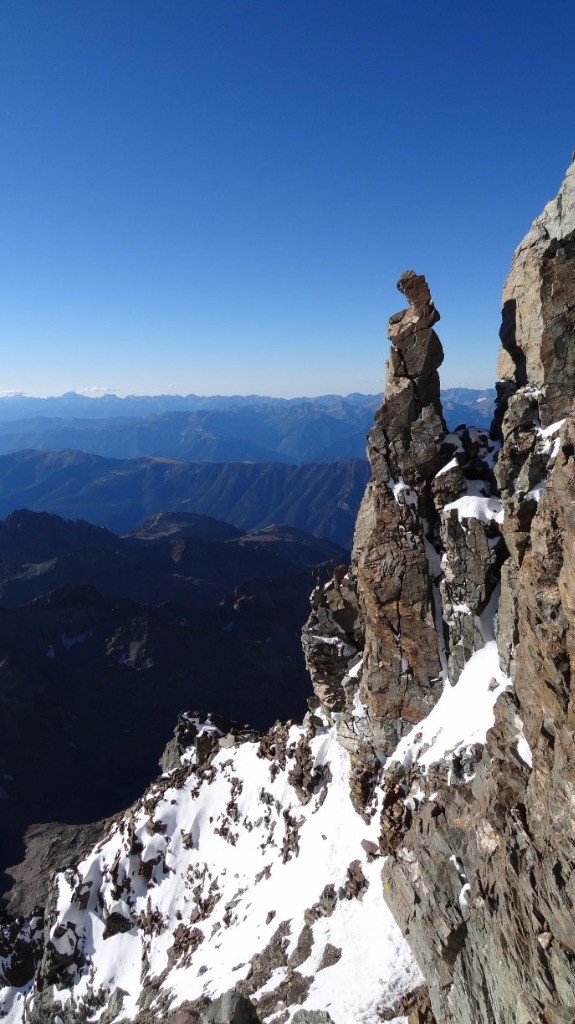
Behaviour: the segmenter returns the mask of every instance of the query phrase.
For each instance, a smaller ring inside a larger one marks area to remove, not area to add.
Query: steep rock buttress
[[[575,649],[575,418],[575,167],[571,166],[557,198],[548,204],[516,252],[503,297],[499,394],[491,437],[467,427],[446,435],[438,402],[437,370],[442,353],[432,329],[438,318],[423,279],[409,272],[398,283],[411,307],[390,320],[391,349],[386,394],[367,444],[373,474],[358,517],[351,571],[315,596],[316,607],[331,602],[331,627],[346,633],[335,608],[343,582],[355,601],[354,637],[364,634],[365,648],[332,660],[332,691],[339,687],[339,739],[352,752],[352,794],[368,816],[378,793],[384,894],[425,975],[437,1021],[456,1024],[557,1024],[575,1021],[575,730],[573,673]],[[314,611],[305,630],[314,637],[307,661],[314,678],[313,648],[323,630]]]

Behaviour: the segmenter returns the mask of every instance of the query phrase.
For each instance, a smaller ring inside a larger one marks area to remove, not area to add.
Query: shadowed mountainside
[[[36,511],[46,511],[68,518],[81,518],[119,533],[127,533],[145,519],[165,509],[209,515],[227,521],[244,530],[261,529],[274,523],[283,523],[350,548],[356,513],[370,471],[364,460],[297,466],[274,463],[248,464],[189,463],[163,459],[112,460],[77,451],[51,452],[26,451],[0,456],[0,515],[5,516],[16,509],[26,507]]]
[[[192,703],[210,706],[264,729],[278,717],[302,715],[309,687],[298,636],[312,586],[348,556],[340,547],[289,528],[276,526],[248,535],[225,523],[202,516],[159,515],[124,539],[84,522],[68,522],[51,515],[22,510],[0,523],[0,785],[5,794],[0,845],[0,871],[21,858],[23,833],[33,822],[64,821],[74,824],[107,816],[130,802],[155,773],[157,761],[180,709]]]

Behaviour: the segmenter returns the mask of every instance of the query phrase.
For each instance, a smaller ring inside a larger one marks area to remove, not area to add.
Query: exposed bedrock
[[[442,668],[436,627],[432,577],[427,549],[436,539],[437,524],[431,492],[431,481],[442,463],[441,444],[447,433],[440,404],[438,368],[443,359],[443,348],[432,326],[440,319],[425,279],[408,270],[400,279],[397,286],[409,301],[409,308],[391,317],[387,331],[392,344],[388,361],[386,392],[368,439],[367,454],[373,471],[357,519],[352,560],[353,572],[357,576],[359,601],[365,628],[365,646],[360,696],[369,717],[374,746],[389,754],[404,731],[425,716],[437,699]]]
[[[439,318],[425,278],[408,270],[397,284],[411,305],[390,318],[388,332],[391,342],[385,395],[369,437],[367,450],[372,472],[358,515],[350,573],[342,572],[312,596],[312,612],[302,637],[316,696],[328,711],[344,712],[339,734],[357,769],[352,788],[359,801],[369,793],[380,754],[390,755],[401,736],[428,714],[442,692],[447,669],[454,683],[468,658],[485,644],[485,633],[481,618],[498,584],[502,550],[493,493],[493,459],[497,446],[484,431],[463,427],[448,435],[442,415],[437,369],[444,355],[434,327]],[[362,706],[362,716],[352,713],[356,696]]]
[[[358,619],[353,615],[354,644],[365,634],[363,655],[332,661],[341,742],[352,753],[352,796],[368,816],[379,798],[384,893],[425,974],[436,1019],[443,1024],[573,1024],[575,1020],[575,706],[573,696],[575,638],[575,168],[573,164],[556,200],[549,203],[517,250],[504,292],[499,400],[491,435],[465,426],[448,435],[441,412],[438,373],[443,351],[433,328],[439,318],[424,278],[409,272],[398,283],[410,306],[389,320],[391,345],[385,397],[367,442],[372,473],[357,520],[350,576],[357,584]],[[492,727],[478,741],[456,744],[425,760],[427,717],[445,691],[456,685],[472,659],[481,667],[466,676],[470,703],[478,686],[493,697]],[[406,757],[392,756],[398,740],[409,733],[415,743]],[[310,663],[318,698],[326,699],[316,673]],[[315,601],[327,603],[334,580]],[[323,631],[315,606],[315,642]]]
[[[443,549],[443,613],[449,625],[447,651],[451,681],[477,640],[468,629],[458,641],[451,628],[450,611],[475,599],[477,610],[485,606],[488,590],[476,589],[466,570],[473,564],[494,595],[500,577],[496,630],[500,662],[511,682],[495,703],[495,722],[484,743],[428,766],[397,766],[395,783],[410,814],[397,815],[383,872],[384,893],[424,970],[437,1020],[462,1024],[557,1024],[575,1021],[575,711],[573,681],[575,656],[575,423],[572,412],[575,389],[575,285],[573,239],[575,224],[575,168],[572,164],[557,199],[548,204],[516,252],[503,297],[503,313],[500,399],[493,435],[503,442],[493,467],[503,506],[486,525],[443,510],[440,529]],[[457,485],[458,468],[446,471]],[[443,486],[441,473],[434,486]]]
[[[575,161],[570,166],[557,197],[548,203],[515,252],[511,270],[504,287],[501,335],[502,347],[497,371],[503,380],[514,381],[519,388],[529,386],[540,391],[539,404],[542,426],[546,427],[569,413],[575,391],[575,306],[573,288],[575,273]]]

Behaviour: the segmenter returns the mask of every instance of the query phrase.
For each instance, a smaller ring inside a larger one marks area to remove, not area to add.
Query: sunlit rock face
[[[381,786],[379,849],[386,855],[382,871],[384,895],[423,969],[438,1022],[563,1022],[575,1020],[574,843],[573,812],[575,797],[573,670],[575,594],[575,424],[573,418],[575,359],[573,244],[575,171],[571,166],[557,199],[549,204],[516,252],[504,294],[499,402],[491,434],[465,427],[447,436],[436,404],[438,351],[433,330],[438,315],[421,278],[407,274],[410,308],[390,319],[391,350],[386,394],[367,445],[373,473],[357,521],[352,569],[366,639],[356,692],[348,687],[339,738],[352,752],[352,795],[358,805]],[[415,468],[413,455],[426,422],[430,424]],[[409,366],[397,350],[397,337],[412,360]],[[424,347],[416,361],[418,334]]]
[[[573,304],[573,282],[575,274],[575,161],[569,168],[556,198],[550,201],[538,217],[516,251],[503,293],[503,308],[501,334],[502,348],[498,365],[498,374],[503,380],[512,381],[520,388],[527,386],[540,390],[538,406],[543,429],[570,412],[575,391],[575,308]]]
[[[572,413],[575,390],[575,279],[573,261],[575,171],[572,165],[556,200],[550,202],[517,251],[504,292],[501,367],[505,374],[492,439],[479,439],[484,468],[462,494],[462,453],[435,478],[432,488],[439,517],[442,615],[450,683],[457,682],[395,752],[398,799],[382,818],[382,837],[387,834],[389,855],[383,867],[384,892],[428,980],[436,1019],[456,1022],[503,1021],[575,1021],[575,946],[573,925],[575,848],[573,822],[575,794],[573,671],[575,593],[573,555],[575,548],[575,426]],[[467,743],[439,752],[432,725],[447,698],[453,703],[450,718],[461,715],[455,734],[461,737],[465,708],[457,703],[457,692],[474,705],[482,690],[496,696],[493,705],[494,722],[479,743]]]
[[[427,714],[439,696],[441,675],[440,645],[436,631],[432,571],[427,548],[435,543],[437,523],[431,497],[431,481],[442,463],[442,443],[447,432],[441,411],[438,368],[444,358],[441,343],[432,326],[440,319],[425,279],[408,270],[400,279],[397,286],[410,303],[408,308],[389,319],[388,334],[392,343],[388,362],[386,392],[368,439],[367,454],[373,471],[357,518],[352,562],[365,629],[364,665],[360,694],[369,718],[374,746],[389,754],[404,731]]]

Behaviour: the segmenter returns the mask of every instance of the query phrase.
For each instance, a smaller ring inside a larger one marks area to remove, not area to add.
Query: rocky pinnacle
[[[376,746],[390,751],[404,731],[428,713],[440,691],[441,665],[435,619],[436,611],[429,560],[436,528],[430,484],[441,463],[440,447],[446,432],[440,404],[438,368],[443,358],[442,345],[432,326],[440,319],[424,277],[409,271],[401,276],[397,286],[410,303],[407,309],[391,317],[387,331],[392,344],[389,356],[386,392],[368,439],[367,455],[373,471],[358,515],[352,561],[366,631],[361,695],[371,721]]]

